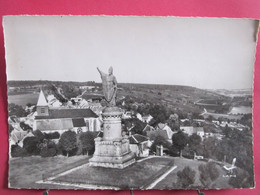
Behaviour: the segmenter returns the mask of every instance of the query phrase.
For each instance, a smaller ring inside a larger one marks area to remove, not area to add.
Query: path
[[[152,189],[161,181],[167,176],[175,169],[178,167],[176,166],[171,167],[167,172],[166,172],[153,182],[147,187],[145,188],[148,189]]]

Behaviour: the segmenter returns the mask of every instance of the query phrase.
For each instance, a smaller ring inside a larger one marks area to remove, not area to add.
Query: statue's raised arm
[[[115,102],[116,97],[117,87],[117,82],[116,78],[113,74],[113,69],[114,68],[110,67],[108,72],[109,72],[108,74],[104,73],[98,68],[97,69],[99,72],[101,76],[102,82],[103,92],[106,102],[107,100],[108,106],[112,107],[116,105],[116,100]]]
[[[97,67],[98,72],[99,72],[101,77],[107,75],[103,72]]]

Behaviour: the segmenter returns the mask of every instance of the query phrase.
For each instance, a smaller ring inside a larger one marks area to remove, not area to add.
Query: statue
[[[103,72],[98,68],[97,69],[99,72],[102,80],[103,92],[105,99],[107,102],[109,107],[114,107],[116,104],[116,98],[117,86],[117,82],[116,78],[113,74],[113,69],[114,68],[110,67],[107,74]]]
[[[110,66],[108,74],[104,73],[97,68],[101,76],[103,88],[103,92],[108,105],[103,109],[101,114],[103,123],[103,134],[102,138],[99,137],[95,139],[95,151],[92,158],[89,161],[89,165],[92,166],[102,167],[117,168],[122,169],[134,163],[135,161],[135,155],[130,149],[130,143],[128,137],[122,137],[122,119],[123,111],[118,107],[116,107],[116,101],[115,101],[117,89],[117,82],[115,77],[113,74],[113,70]]]

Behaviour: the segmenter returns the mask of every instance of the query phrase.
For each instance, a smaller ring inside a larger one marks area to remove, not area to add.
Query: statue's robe
[[[103,89],[103,93],[105,98],[109,105],[110,106],[115,106],[115,102],[117,87],[117,83],[116,79],[114,75],[109,75],[102,72],[101,71],[101,76]]]

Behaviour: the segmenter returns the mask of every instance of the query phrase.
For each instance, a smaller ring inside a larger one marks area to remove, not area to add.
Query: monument
[[[121,124],[122,112],[120,108],[116,107],[116,101],[117,83],[116,78],[113,74],[113,70],[110,66],[108,75],[97,68],[100,74],[102,81],[103,92],[107,105],[102,111],[103,127],[103,137],[101,138],[99,137],[95,139],[95,151],[93,157],[89,161],[90,166],[97,166],[113,168],[119,168],[121,169],[135,162],[135,157],[134,153],[130,151],[129,140],[127,136],[122,137],[122,129]]]

